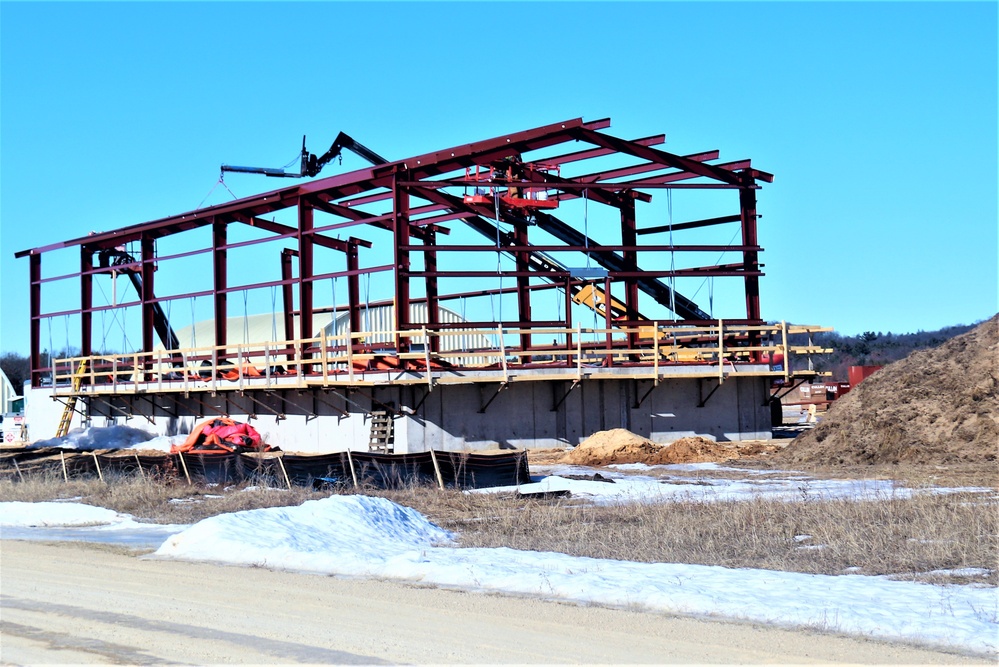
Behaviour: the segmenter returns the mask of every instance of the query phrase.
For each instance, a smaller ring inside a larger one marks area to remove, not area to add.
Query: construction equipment
[[[333,160],[338,158],[342,161],[341,153],[343,149],[348,149],[372,164],[384,164],[388,161],[373,151],[364,146],[345,133],[340,131],[329,149],[321,157],[309,152],[306,147],[306,137],[303,135],[299,172],[290,172],[283,169],[226,165],[221,165],[221,172],[251,173],[274,177],[301,178],[306,176],[311,177],[317,176],[324,166]]]
[[[83,359],[80,363],[75,374],[72,376],[72,393],[65,402],[64,410],[61,417],[56,433],[57,438],[65,437],[69,431],[73,415],[76,410],[77,395],[82,385],[83,379],[86,373],[87,365],[87,360]]]
[[[440,197],[454,201],[453,211],[464,205],[494,206],[496,195],[513,213],[524,213],[535,224],[565,243],[578,246],[593,245],[592,258],[607,270],[624,271],[632,268],[619,254],[599,249],[599,245],[590,242],[585,235],[558,219],[543,213],[542,209],[553,209],[559,205],[558,197],[550,197],[544,183],[521,182],[526,170],[560,176],[560,165],[541,163],[522,163],[518,157],[509,156],[486,167],[477,165],[466,167],[465,177],[476,184],[460,198],[441,192]],[[341,131],[328,151],[318,158],[308,152],[303,138],[300,169],[297,173],[278,169],[222,165],[222,171],[262,174],[267,176],[297,178],[317,175],[326,164],[339,157],[343,149],[349,149],[375,166],[386,164],[387,160]],[[637,282],[639,289],[653,297],[657,302],[672,309],[683,319],[712,319],[692,301],[677,293],[658,278],[639,278]],[[572,271],[548,255],[537,251],[528,254],[528,264],[544,278],[544,273]],[[482,218],[465,218],[463,222],[487,238],[495,239],[497,235],[496,223]],[[573,301],[592,309],[602,316],[605,312],[592,301],[593,292],[588,292],[587,298],[579,298],[580,286],[575,284],[571,288]],[[627,318],[627,309],[612,296],[611,305],[614,318]],[[503,245],[516,243],[513,238],[506,234]],[[499,193],[495,188],[500,183],[507,184],[506,189]],[[633,314],[635,319],[647,319],[639,314]]]
[[[122,273],[127,275],[140,298],[143,293],[141,271],[135,268],[139,261],[122,248],[100,250],[98,254],[99,268],[111,269],[112,273]],[[159,303],[154,301],[152,305],[153,317],[153,326],[165,349],[170,350],[176,350],[181,347],[178,337],[172,328],[166,315]]]

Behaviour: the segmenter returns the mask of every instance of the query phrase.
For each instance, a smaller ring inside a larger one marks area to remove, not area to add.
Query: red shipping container
[[[884,367],[881,365],[870,365],[868,366],[850,366],[848,369],[848,379],[851,387],[856,387],[860,382],[868,377],[875,372]]]

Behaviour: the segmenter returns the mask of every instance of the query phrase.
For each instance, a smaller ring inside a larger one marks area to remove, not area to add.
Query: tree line
[[[843,335],[835,331],[812,334],[813,344],[834,350],[831,354],[816,355],[812,357],[815,370],[832,372],[831,380],[847,381],[849,366],[884,365],[902,359],[917,350],[933,348],[956,336],[975,328],[980,322],[968,325],[954,325],[931,331],[918,331],[914,333],[901,333],[868,331],[852,336]],[[792,336],[792,344],[801,345],[806,343],[806,336]],[[806,359],[795,359],[795,369],[804,368]]]

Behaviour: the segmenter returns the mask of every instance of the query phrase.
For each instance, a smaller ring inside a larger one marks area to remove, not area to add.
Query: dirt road
[[[75,663],[155,664],[160,663],[323,663],[327,664],[436,663],[699,663],[822,662],[935,664],[971,661],[957,656],[826,635],[635,612],[584,607],[534,600],[409,586],[402,584],[138,558],[115,548],[80,543],[46,544],[0,540],[0,661],[4,664]]]

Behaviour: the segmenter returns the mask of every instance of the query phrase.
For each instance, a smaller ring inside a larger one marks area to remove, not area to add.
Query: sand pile
[[[624,429],[619,428],[595,433],[561,458],[560,462],[577,465],[595,466],[628,463],[663,464],[724,461],[741,457],[737,447],[723,445],[701,437],[686,437],[669,444],[658,444]]]
[[[996,461],[999,444],[999,357],[999,319],[998,315],[970,331],[954,338],[934,349],[914,352],[903,360],[890,364],[860,384],[843,398],[833,403],[825,418],[811,431],[799,437],[776,458],[784,461],[825,465],[848,464],[937,464]]]

